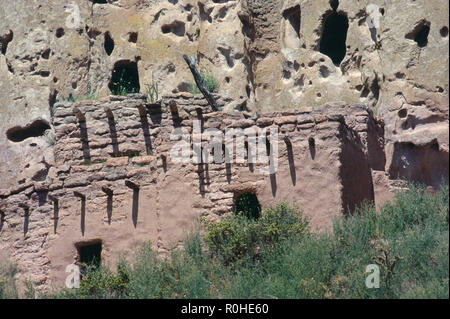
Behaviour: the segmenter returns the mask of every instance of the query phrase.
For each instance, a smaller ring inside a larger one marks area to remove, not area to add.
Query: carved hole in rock
[[[136,32],[130,32],[128,35],[128,42],[135,43],[137,43],[138,35],[138,33]]]
[[[165,24],[161,26],[161,30],[163,34],[172,33],[176,35],[176,36],[183,37],[185,34],[185,23],[181,21],[176,20],[169,24]]]
[[[50,55],[51,50],[49,49],[47,49],[43,51],[41,55],[43,59],[44,59],[48,60]]]
[[[97,36],[101,34],[101,32],[97,29],[94,27],[90,27],[86,25],[85,29],[88,36],[92,39],[96,39]]]
[[[420,31],[414,39],[415,43],[416,41],[418,45],[420,47],[425,47],[428,43],[428,36],[430,31],[430,27],[427,25],[425,25]]]
[[[407,109],[402,109],[398,112],[398,116],[401,118],[405,118],[406,117],[408,112]]]
[[[346,54],[346,43],[347,33],[349,26],[348,19],[346,15],[341,12],[339,13],[335,10],[332,2],[332,6],[334,10],[326,19],[324,25],[322,35],[320,42],[320,52],[330,57],[333,62],[338,67],[344,58]]]
[[[100,267],[101,263],[101,258],[102,244],[101,240],[95,240],[91,242],[84,242],[75,244],[78,252],[78,260],[82,267],[82,272],[83,274],[88,266],[96,268]]]
[[[442,37],[447,37],[449,32],[449,30],[447,26],[445,26],[440,29],[440,33]]]
[[[60,37],[64,36],[65,32],[63,28],[58,28],[56,31],[56,37],[58,38],[62,38]]]
[[[0,52],[4,55],[5,55],[7,50],[8,44],[12,41],[13,37],[13,33],[12,30],[9,30],[9,32],[5,34],[0,36]]]
[[[420,48],[427,46],[428,42],[428,37],[430,30],[430,22],[429,22],[425,20],[421,20],[417,25],[414,29],[414,30],[407,34],[405,36],[406,39],[410,39],[415,41]]]
[[[108,4],[107,0],[91,0],[90,1],[94,3],[92,4]]]
[[[114,95],[125,95],[131,93],[138,93],[140,90],[139,77],[138,70],[136,62],[126,61],[120,61],[115,63],[115,66],[113,71],[111,80],[109,84],[109,88]]]
[[[235,194],[234,211],[235,214],[241,214],[247,218],[256,219],[260,217],[261,213],[261,207],[257,198],[256,194],[249,192],[245,192],[240,194]]]
[[[114,49],[115,44],[114,41],[111,36],[109,32],[106,32],[104,36],[104,47],[107,54],[109,56],[111,55]]]
[[[45,131],[51,128],[49,124],[46,120],[39,119],[32,122],[23,127],[22,126],[18,126],[11,128],[6,131],[6,135],[9,140],[13,142],[21,142],[26,139],[30,137],[37,137],[45,135]]]
[[[282,73],[282,77],[285,79],[290,79],[291,77],[291,72],[288,70],[283,70]]]
[[[323,65],[319,68],[320,75],[322,78],[326,78],[330,75],[330,71],[327,66]]]

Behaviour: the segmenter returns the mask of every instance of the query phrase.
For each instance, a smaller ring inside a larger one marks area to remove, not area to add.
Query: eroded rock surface
[[[220,84],[219,93],[232,101],[225,106],[225,111],[242,110],[255,113],[317,105],[332,101],[342,101],[346,103],[363,103],[371,107],[385,122],[386,168],[392,178],[407,177],[435,186],[441,178],[448,180],[448,171],[439,169],[448,163],[448,1],[412,1],[246,0],[175,0],[171,1],[143,0],[73,1],[69,3],[57,1],[0,0],[0,107],[2,111],[0,122],[0,186],[7,187],[17,181],[17,171],[35,157],[39,164],[52,143],[37,143],[35,137],[21,141],[8,138],[7,131],[13,128],[25,127],[39,120],[50,124],[53,104],[57,101],[94,95],[98,97],[109,95],[114,67],[134,65],[142,94],[153,83],[158,83],[160,95],[187,91],[192,78],[181,54],[193,55],[198,58],[200,68],[214,75]]]

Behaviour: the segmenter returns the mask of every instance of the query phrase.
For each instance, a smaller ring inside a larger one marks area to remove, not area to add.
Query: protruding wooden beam
[[[19,207],[21,207],[24,211],[25,218],[26,217],[30,215],[30,208],[29,204],[25,203],[19,203]]]
[[[187,63],[197,85],[197,86],[213,110],[214,111],[219,111],[220,109],[217,103],[214,98],[203,83],[203,82],[199,73],[197,70],[196,66],[196,62],[194,58],[189,59],[187,55],[183,55],[183,57],[186,63]]]
[[[113,191],[112,189],[105,186],[102,186],[101,188],[103,192],[107,194],[109,196],[113,196]]]
[[[54,195],[49,194],[48,197],[49,199],[55,203],[58,203],[59,202],[59,198],[58,200]]]
[[[103,108],[106,114],[107,118],[112,119],[114,118],[114,115],[110,107],[106,106],[103,107]]]
[[[176,114],[178,114],[178,108],[177,104],[175,100],[170,100],[168,104],[170,109],[171,113]]]
[[[79,122],[86,122],[86,120],[85,116],[78,107],[74,107],[73,110],[74,115],[76,116]]]
[[[139,190],[140,186],[137,184],[129,180],[126,180],[125,183],[126,186],[134,190]]]
[[[19,207],[20,207],[24,209],[29,209],[30,208],[29,204],[25,203],[19,203]]]
[[[140,104],[138,104],[137,107],[139,111],[139,113],[141,117],[145,117],[147,115],[147,111],[144,105]]]
[[[82,200],[86,200],[86,195],[83,194],[77,191],[74,191],[74,196],[75,196],[81,199]]]

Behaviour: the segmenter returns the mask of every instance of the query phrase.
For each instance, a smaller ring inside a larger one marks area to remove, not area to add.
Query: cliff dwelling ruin
[[[363,1],[291,0],[166,1],[118,0],[94,1],[74,0],[72,4],[54,0],[39,4],[28,0],[0,1],[0,208],[0,261],[10,259],[19,266],[18,279],[30,280],[39,291],[64,285],[66,265],[75,263],[114,264],[122,251],[132,251],[138,244],[149,240],[161,256],[180,246],[185,234],[199,225],[199,220],[218,221],[227,214],[240,211],[241,200],[252,203],[251,218],[259,218],[266,208],[283,201],[300,207],[316,232],[331,231],[333,218],[345,216],[367,201],[380,205],[402,187],[402,180],[419,182],[434,189],[448,182],[449,143],[448,128],[448,1],[373,1],[371,11]],[[221,111],[213,111],[204,96],[192,93],[193,78],[182,54],[195,57],[199,71],[215,78],[218,88],[213,94]],[[237,160],[236,143],[226,144],[227,131],[245,132],[243,157]],[[176,145],[190,154],[187,161],[174,161]],[[266,134],[256,148],[254,132]],[[252,160],[262,155],[267,163]]]

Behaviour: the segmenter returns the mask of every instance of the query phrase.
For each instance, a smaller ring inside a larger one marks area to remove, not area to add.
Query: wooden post
[[[131,181],[127,180],[126,182],[125,180],[125,185],[130,188],[136,191],[139,190],[140,186],[135,183]]]
[[[104,105],[104,110],[106,114],[108,119],[114,119],[114,115],[111,109],[109,108],[111,107],[105,106]]]
[[[103,187],[101,188],[104,193],[105,193],[109,196],[113,196],[113,192],[112,189],[109,188],[105,186],[101,186]]]
[[[214,111],[219,111],[220,109],[216,102],[214,98],[204,85],[200,75],[198,71],[197,70],[196,65],[193,59],[189,59],[186,55],[182,55],[184,59],[188,65],[196,83],[196,84],[203,95],[213,110]]]
[[[78,197],[83,201],[87,200],[86,199],[86,196],[83,194],[77,191],[74,191],[74,196]]]
[[[78,107],[74,107],[73,110],[74,115],[76,116],[79,122],[86,122],[86,119],[84,115]]]

